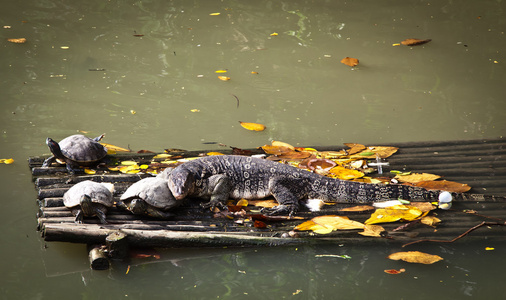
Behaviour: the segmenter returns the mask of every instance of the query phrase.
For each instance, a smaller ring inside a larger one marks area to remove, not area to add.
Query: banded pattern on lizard
[[[401,198],[407,200],[420,201],[437,200],[440,193],[439,191],[430,191],[422,188],[395,184],[372,184],[333,179],[284,164],[254,157],[227,155],[205,157],[189,161],[175,168],[172,172],[169,179],[169,188],[176,199],[180,200],[187,197],[210,199],[206,206],[208,207],[223,206],[228,199],[260,199],[271,195],[278,201],[279,205],[270,209],[264,209],[262,213],[273,214],[292,214],[298,210],[300,200],[311,199],[318,199],[329,202],[362,203]]]

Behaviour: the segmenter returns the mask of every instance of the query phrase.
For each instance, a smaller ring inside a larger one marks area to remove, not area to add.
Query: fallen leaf
[[[15,161],[11,158],[7,159],[0,159],[0,163],[9,164],[11,164]]]
[[[255,71],[251,71],[251,74],[259,74],[259,73]]]
[[[338,164],[332,160],[326,159],[312,158],[314,159],[309,159],[306,164],[309,170],[321,169],[325,170],[326,169],[330,169],[336,166]]]
[[[271,36],[278,36],[278,33],[274,32],[269,35]]]
[[[384,270],[385,273],[392,274],[399,274],[405,272],[405,269],[396,270],[394,269],[390,269],[388,270]]]
[[[344,208],[339,210],[339,211],[352,212],[361,212],[373,210],[376,208],[374,206],[366,205],[362,205],[360,206],[356,206]]]
[[[432,255],[417,251],[410,251],[406,252],[400,252],[394,253],[386,257],[392,260],[402,260],[411,263],[432,264],[441,260],[443,260],[443,258],[437,255]]]
[[[427,212],[435,209],[437,207],[432,204],[433,203],[427,202],[412,202],[408,205],[415,207],[416,207],[422,211],[423,212]]]
[[[289,149],[294,150],[295,148],[295,147],[287,143],[279,141],[272,141],[271,144],[272,146],[277,147],[285,147]]]
[[[328,171],[329,175],[327,176],[334,178],[336,178],[344,180],[349,180],[359,178],[364,176],[364,173],[361,172],[357,170],[348,169],[344,167],[340,166],[336,166]]]
[[[249,202],[248,204],[248,200],[244,199],[240,199],[236,204],[238,206],[248,206]]]
[[[24,43],[26,42],[26,38],[10,38],[12,39],[7,39],[7,41],[14,43]]]
[[[421,218],[420,222],[424,224],[429,226],[434,227],[440,223],[442,221],[436,217],[432,216],[423,216],[425,217]]]
[[[225,73],[228,71],[226,70],[216,70],[215,73]]]
[[[379,237],[381,237],[383,232],[386,230],[381,226],[379,225],[365,225],[364,230],[363,232],[357,232],[360,234],[364,236]]]
[[[208,156],[215,156],[224,155],[223,153],[217,152],[209,152],[205,154]]]
[[[376,146],[372,147],[368,147],[362,151],[356,154],[351,156],[351,158],[361,158],[365,156],[377,156],[380,158],[384,159],[389,157],[398,151],[397,147]]]
[[[96,174],[96,171],[94,170],[88,169],[90,168],[85,168],[84,171],[85,173],[91,175]]]
[[[278,204],[279,203],[275,200],[249,200],[249,204],[254,206],[261,207],[271,208],[277,206]]]
[[[491,251],[496,249],[492,247],[491,247],[486,247],[485,250],[487,251]]]
[[[223,81],[227,81],[231,79],[230,77],[224,76],[218,76],[219,79]]]
[[[442,176],[426,173],[412,173],[408,175],[401,175],[399,174],[393,177],[401,182],[416,183],[422,181],[432,181],[440,178]]]
[[[257,220],[255,220],[254,223],[254,227],[257,228],[263,229],[267,228],[267,224],[261,221]]]
[[[155,152],[148,150],[142,149],[136,152],[137,153],[141,154],[148,153],[155,153]]]
[[[369,219],[365,221],[365,224],[369,224],[386,223],[395,222],[401,220],[410,221],[414,220],[422,215],[422,211],[416,207],[404,205],[397,205],[386,208],[378,209],[373,213]]]
[[[327,215],[325,216],[318,216],[295,227],[294,230],[298,230],[302,231],[307,230],[311,230],[316,233],[324,234],[329,233],[335,230],[341,230],[362,229],[366,226],[359,222],[351,220],[346,217],[334,215]]]
[[[431,39],[420,39],[408,38],[410,39],[406,39],[400,43],[403,45],[410,46],[421,45],[427,43],[431,41]]]
[[[262,124],[256,123],[251,123],[239,121],[240,125],[244,128],[248,130],[255,131],[262,131],[266,129],[266,126]]]
[[[349,155],[352,155],[360,152],[367,148],[366,147],[366,146],[362,144],[354,143],[344,143],[344,145],[350,148],[350,149],[345,150],[347,151]]]
[[[342,63],[351,67],[353,67],[359,64],[359,60],[355,58],[345,57],[345,58],[341,60],[341,64]]]
[[[132,152],[128,149],[127,149],[117,146],[105,143],[101,143],[101,145],[102,145],[108,149],[109,150],[111,150],[121,152]]]
[[[451,181],[443,180],[439,181],[421,181],[414,184],[417,186],[422,187],[426,189],[433,190],[441,190],[450,192],[463,193],[468,191],[472,188],[469,185]]]
[[[208,15],[213,16],[217,16],[221,14],[219,13],[211,13]]]

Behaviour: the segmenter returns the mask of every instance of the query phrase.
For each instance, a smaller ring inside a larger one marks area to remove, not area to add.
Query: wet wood
[[[104,248],[100,246],[93,246],[89,252],[89,259],[90,265],[93,270],[105,270],[109,269],[109,261],[107,256],[104,251]]]
[[[107,251],[109,257],[113,259],[118,259],[122,260],[127,258],[129,254],[129,246],[127,236],[127,234],[119,230],[111,233],[105,238],[106,247]]]
[[[435,228],[417,224],[406,230],[394,232],[403,223],[380,224],[388,231],[383,239],[359,236],[356,230],[339,231],[324,235],[303,232],[291,233],[294,227],[305,220],[269,220],[266,229],[255,228],[253,221],[241,222],[223,217],[215,218],[213,212],[199,208],[199,200],[187,199],[183,206],[174,210],[176,217],[172,220],[165,221],[133,215],[129,212],[114,207],[110,209],[107,215],[108,224],[101,224],[97,218],[85,218],[84,224],[76,224],[70,211],[63,206],[62,195],[73,185],[66,182],[69,177],[64,167],[40,168],[46,156],[29,158],[29,163],[38,193],[39,210],[37,226],[45,240],[89,244],[105,244],[108,237],[121,233],[120,245],[126,242],[127,247],[181,247],[264,246],[293,245],[311,243],[334,243],[346,241],[360,243],[378,242],[405,243],[421,239],[453,239],[472,227],[484,221],[494,222],[506,218],[506,200],[500,196],[493,198],[470,194],[456,202],[450,211],[434,211],[443,222]],[[506,196],[506,141],[498,139],[487,141],[454,141],[395,144],[400,150],[386,161],[391,165],[383,168],[387,176],[390,170],[425,172],[443,175],[444,179],[469,184],[472,188],[470,193]],[[99,166],[97,174],[91,175],[81,173],[74,177],[74,183],[86,180],[114,183],[115,188],[115,201],[132,183],[152,175],[146,174],[124,174],[109,171],[105,166]],[[339,211],[344,207],[354,206],[354,204],[325,205],[323,211],[316,213],[303,210],[296,214],[305,219],[327,214],[346,215],[351,219],[364,222],[371,213],[352,213]],[[506,240],[506,226],[496,226],[492,228],[481,227],[464,238],[481,238]],[[155,154],[129,154],[109,156],[108,161],[129,160],[149,164]],[[210,151],[187,151],[172,153],[178,157],[193,157]],[[337,151],[343,147],[313,147],[321,151],[328,150]],[[219,149],[223,154],[231,154],[233,150]],[[477,211],[473,215],[463,211]],[[261,153],[259,149],[254,149],[253,153]],[[109,242],[111,248],[116,242]]]

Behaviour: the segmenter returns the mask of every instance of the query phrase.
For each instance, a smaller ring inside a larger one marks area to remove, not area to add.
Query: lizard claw
[[[261,211],[262,214],[269,215],[287,215],[292,218],[293,214],[297,211],[297,206],[293,205],[279,205],[272,208],[263,208]]]
[[[226,207],[227,206],[220,201],[212,200],[206,203],[202,203],[201,206],[201,207],[206,209],[209,208],[210,210],[214,210],[217,207],[222,210],[224,210]]]

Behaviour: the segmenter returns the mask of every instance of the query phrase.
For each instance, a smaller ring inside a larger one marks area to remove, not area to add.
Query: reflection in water
[[[36,197],[25,158],[49,152],[43,141],[50,135],[58,140],[82,130],[93,136],[106,132],[105,142],[131,148],[161,151],[165,148],[204,149],[211,141],[242,148],[262,146],[272,139],[303,146],[339,145],[343,142],[369,143],[502,137],[506,128],[506,111],[504,104],[504,10],[500,1],[482,1],[478,3],[407,1],[263,1],[217,0],[171,1],[96,1],[26,0],[5,2],[0,13],[4,38],[27,38],[26,44],[15,44],[4,41],[0,61],[2,67],[1,136],[0,158],[14,157],[15,164],[0,166],[0,188],[3,193],[0,217],[4,229],[0,278],[2,295],[7,298],[61,298],[77,294],[84,298],[160,298],[170,296],[187,299],[262,297],[266,298],[297,297],[320,299],[341,296],[356,299],[378,294],[377,298],[447,298],[465,294],[483,298],[505,292],[495,275],[499,251],[483,252],[485,245],[461,244],[427,249],[446,258],[434,266],[405,265],[383,259],[392,251],[393,246],[339,246],[220,251],[196,250],[191,257],[178,257],[178,261],[133,265],[126,275],[126,265],[116,264],[111,272],[89,272],[84,246],[52,244],[45,250],[35,232]],[[391,46],[407,38],[432,38],[432,42],[419,47]],[[250,132],[241,128],[238,121],[263,123],[268,129],[262,132]],[[339,61],[346,56],[359,58],[360,65],[352,69]],[[351,260],[314,257],[318,254],[348,254]],[[386,275],[382,270],[405,267],[407,271],[399,276]],[[227,70],[228,82],[218,80],[215,70]],[[180,255],[176,250],[163,255]]]

